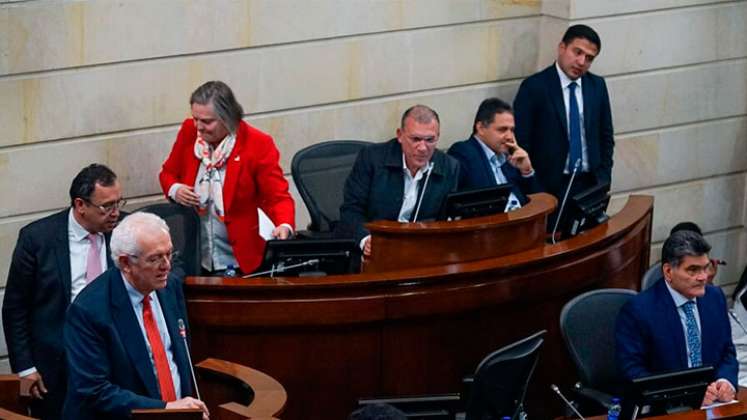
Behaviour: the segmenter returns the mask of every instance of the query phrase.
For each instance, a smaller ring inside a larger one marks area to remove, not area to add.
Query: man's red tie
[[[143,319],[147,337],[152,351],[160,389],[162,400],[169,402],[176,400],[176,395],[167,357],[152,310],[150,302],[150,297],[146,296],[143,300]]]

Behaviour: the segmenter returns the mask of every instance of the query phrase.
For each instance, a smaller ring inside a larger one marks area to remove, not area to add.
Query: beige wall
[[[442,148],[467,136],[476,106],[486,97],[496,95],[511,101],[521,79],[552,62],[557,41],[568,24],[580,22],[592,25],[602,35],[603,51],[592,69],[608,78],[616,131],[613,208],[618,208],[630,192],[655,195],[654,255],[673,223],[687,218],[699,222],[714,245],[714,254],[730,261],[718,278],[726,287],[735,282],[745,263],[745,191],[747,110],[747,2],[692,0],[292,0],[168,0],[0,1],[0,173],[0,285],[4,283],[19,227],[66,205],[70,180],[83,165],[95,161],[106,163],[118,173],[133,207],[160,199],[156,177],[182,119],[188,115],[187,97],[204,80],[219,79],[229,82],[249,115],[246,120],[275,136],[286,172],[294,152],[320,140],[346,138],[382,140],[392,136],[402,110],[419,101],[435,107],[442,116]],[[298,224],[303,227],[309,218],[299,198]],[[0,354],[7,353],[0,339]]]

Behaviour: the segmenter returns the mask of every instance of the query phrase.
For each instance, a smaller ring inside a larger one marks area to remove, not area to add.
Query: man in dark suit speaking
[[[29,224],[21,229],[9,270],[2,311],[4,330],[12,371],[18,374],[25,387],[29,387],[32,398],[30,406],[32,415],[46,420],[59,418],[66,391],[67,378],[62,335],[65,313],[70,303],[84,287],[112,264],[108,254],[109,235],[120,217],[120,208],[125,204],[116,175],[104,165],[92,164],[81,170],[73,179],[70,189],[70,207]]]
[[[542,71],[531,76],[522,82],[514,102],[517,142],[531,155],[538,180],[543,189],[561,200],[572,174],[577,167],[577,173],[573,183],[572,193],[592,186],[599,182],[610,182],[614,148],[613,127],[608,93],[604,79],[588,72],[589,68],[601,49],[601,42],[597,33],[590,27],[583,25],[570,26],[559,44],[556,62]]]
[[[520,207],[528,201],[526,194],[540,192],[541,188],[537,182],[530,158],[526,151],[516,144],[514,118],[511,106],[498,98],[488,98],[483,101],[478,108],[473,126],[473,133],[469,139],[455,143],[450,147],[448,154],[460,161],[460,189],[465,190],[483,188],[506,183],[512,183],[512,193],[506,210]]]
[[[662,251],[662,269],[665,281],[658,281],[650,288],[636,296],[623,306],[616,322],[616,360],[619,371],[627,381],[657,373],[681,370],[691,367],[714,366],[717,379],[708,386],[703,404],[708,405],[717,401],[731,401],[735,396],[738,368],[731,332],[725,296],[719,287],[708,284],[708,274],[712,263],[708,256],[711,246],[698,234],[691,231],[676,231],[665,241]]]
[[[113,231],[111,241],[111,253],[116,268],[108,270],[82,291],[69,308],[64,329],[64,340],[69,369],[69,387],[63,410],[63,419],[129,419],[131,410],[142,408],[198,408],[203,410],[203,417],[207,419],[207,409],[203,402],[189,396],[193,390],[186,346],[182,338],[179,324],[187,319],[182,289],[181,273],[178,269],[171,273],[172,245],[167,225],[158,216],[148,213],[134,213],[123,220]]]
[[[397,137],[387,142],[368,146],[360,152],[344,186],[344,201],[340,209],[341,220],[336,229],[336,234],[341,237],[352,237],[359,242],[365,256],[369,256],[371,251],[370,235],[363,225],[367,222],[378,220],[396,220],[402,222],[421,221],[437,217],[443,201],[449,193],[457,190],[459,173],[459,163],[444,153],[436,149],[440,133],[440,124],[438,114],[426,105],[415,105],[403,113],[400,127],[396,132]]]

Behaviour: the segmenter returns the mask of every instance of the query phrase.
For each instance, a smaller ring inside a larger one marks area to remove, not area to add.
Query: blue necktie
[[[687,345],[689,349],[689,357],[690,367],[698,367],[702,365],[700,332],[699,333],[694,313],[693,307],[696,303],[692,301],[687,301],[682,307],[686,317],[686,335]]]
[[[582,150],[580,124],[580,115],[578,105],[575,94],[575,90],[577,86],[576,82],[573,82],[568,85],[569,91],[569,139],[570,143],[569,158],[569,171],[573,172],[574,167],[578,161],[579,163],[579,170],[580,168],[582,154]]]

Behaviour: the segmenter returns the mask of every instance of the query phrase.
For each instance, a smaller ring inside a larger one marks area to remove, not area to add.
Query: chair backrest
[[[339,220],[339,209],[343,202],[343,190],[344,184],[352,168],[359,151],[372,143],[364,141],[350,140],[336,140],[314,144],[301,150],[294,155],[291,165],[292,176],[295,184],[309,212],[311,220],[308,230],[325,232],[331,231]]]
[[[560,327],[567,348],[576,366],[578,375],[582,385],[613,394],[620,389],[621,384],[615,362],[615,325],[617,316],[622,306],[631,298],[636,295],[635,291],[627,289],[600,289],[581,294],[570,301],[563,307],[560,317]]]
[[[196,211],[192,208],[169,202],[149,205],[138,209],[137,211],[153,213],[163,218],[169,227],[174,251],[178,251],[181,262],[185,271],[185,275],[190,276],[199,275],[201,271],[200,244],[200,221]]]
[[[659,279],[663,278],[662,270],[662,266],[661,262],[657,262],[646,271],[642,278],[641,285],[641,291],[646,290],[655,284]]]
[[[477,367],[472,388],[467,403],[465,420],[499,419],[505,416],[509,416],[513,419],[518,418],[518,414],[523,408],[524,397],[532,375],[537,363],[540,349],[547,331],[543,330],[528,337],[504,347],[488,355]]]

